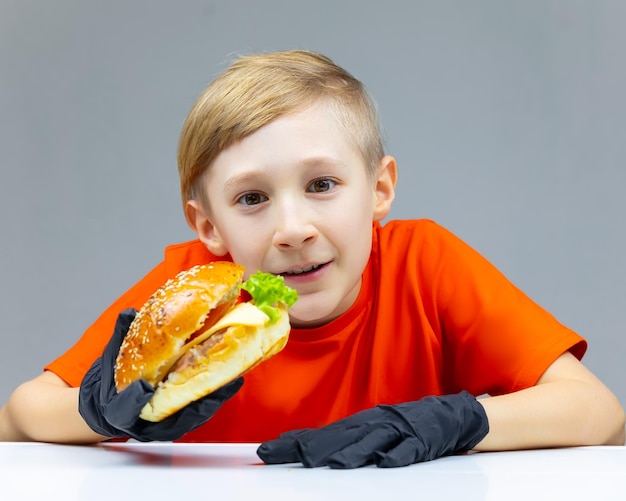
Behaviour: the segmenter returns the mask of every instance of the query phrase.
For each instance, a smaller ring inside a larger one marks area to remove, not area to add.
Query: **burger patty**
[[[224,330],[215,333],[205,340],[190,349],[184,354],[181,357],[171,368],[168,374],[164,379],[166,380],[172,377],[172,373],[181,372],[186,369],[194,366],[197,362],[201,361],[206,357],[209,350],[222,341],[223,338],[226,331]]]

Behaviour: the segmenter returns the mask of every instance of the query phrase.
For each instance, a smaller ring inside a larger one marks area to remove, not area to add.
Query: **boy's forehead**
[[[293,113],[281,116],[264,125],[252,133],[223,149],[217,156],[214,163],[220,163],[225,160],[234,160],[234,167],[241,166],[242,161],[247,166],[253,166],[268,161],[277,161],[285,157],[306,165],[314,166],[339,163],[342,156],[351,150],[356,151],[355,145],[353,145],[341,124],[327,106],[311,106]]]

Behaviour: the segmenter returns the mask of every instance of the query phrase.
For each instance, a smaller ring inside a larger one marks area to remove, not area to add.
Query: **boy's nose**
[[[273,245],[282,249],[298,249],[315,241],[318,235],[318,231],[314,224],[300,212],[293,208],[283,210],[278,217],[273,238]]]

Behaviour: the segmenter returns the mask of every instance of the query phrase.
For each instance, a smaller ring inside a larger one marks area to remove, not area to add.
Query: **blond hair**
[[[178,163],[183,207],[190,198],[207,204],[202,186],[203,176],[220,152],[281,116],[301,110],[319,101],[329,105],[338,122],[361,155],[369,173],[373,177],[377,166],[384,153],[375,104],[360,81],[328,58],[318,53],[302,50],[287,51],[245,56],[239,58],[210,84],[194,103],[183,126],[178,147]]]

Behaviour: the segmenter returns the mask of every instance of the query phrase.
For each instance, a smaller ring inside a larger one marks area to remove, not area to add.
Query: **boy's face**
[[[377,180],[372,181],[358,152],[347,140],[330,112],[321,104],[300,112],[280,118],[221,152],[213,163],[207,176],[205,187],[210,205],[206,213],[196,202],[191,202],[194,208],[188,211],[188,219],[209,250],[218,255],[230,254],[234,261],[245,266],[247,274],[260,270],[282,275],[288,285],[298,290],[299,298],[289,312],[293,327],[310,327],[327,323],[346,311],[355,301],[359,293],[362,273],[367,263],[371,248],[372,222],[386,217],[391,204],[395,180],[395,161],[389,156],[382,160]]]

